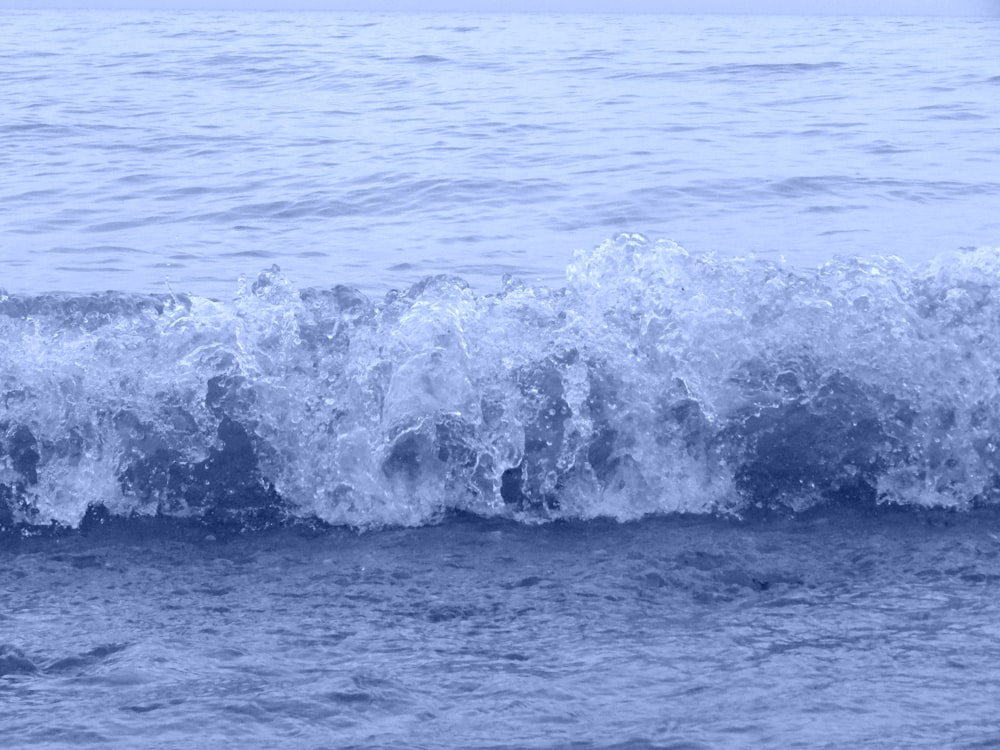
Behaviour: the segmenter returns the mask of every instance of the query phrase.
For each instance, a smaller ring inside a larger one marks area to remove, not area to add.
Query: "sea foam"
[[[435,276],[376,301],[349,287],[298,289],[276,266],[240,283],[235,300],[224,302],[181,295],[0,296],[0,521],[5,525],[78,525],[90,507],[116,514],[193,517],[254,527],[308,518],[362,528],[432,523],[450,510],[534,522],[565,518],[633,518],[669,513],[788,514],[833,504],[968,508],[998,502],[1000,477],[1000,348],[998,344],[1000,252],[982,248],[912,268],[896,258],[846,258],[809,271],[759,259],[691,254],[678,245],[630,234],[574,256],[561,289],[505,277],[500,291],[482,294],[455,276]]]

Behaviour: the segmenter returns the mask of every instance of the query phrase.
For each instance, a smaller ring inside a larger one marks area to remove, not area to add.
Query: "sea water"
[[[4,747],[986,747],[1000,741],[1000,612],[1000,250],[998,19],[3,12],[2,23],[0,302],[0,723]]]

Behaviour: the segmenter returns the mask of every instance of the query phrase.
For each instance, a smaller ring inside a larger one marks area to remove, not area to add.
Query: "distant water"
[[[3,12],[0,63],[0,734],[2,747],[523,748],[988,747],[998,743],[1000,538],[1000,20],[936,19]]]
[[[892,255],[919,262],[962,247],[1000,244],[997,122],[1000,117],[1000,25],[996,19],[403,15],[7,12],[3,13],[0,194],[0,285],[15,292],[125,290],[160,293],[168,279],[177,291],[229,299],[238,276],[278,263],[299,286],[344,283],[378,294],[440,272],[456,273],[483,290],[494,290],[505,271],[558,284],[572,252],[626,231],[677,241],[693,252],[786,257],[794,264],[815,265],[837,254]]]

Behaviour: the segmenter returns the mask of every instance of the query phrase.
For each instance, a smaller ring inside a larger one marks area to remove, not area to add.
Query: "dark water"
[[[3,653],[0,657],[0,717],[7,747],[187,747],[192,746],[575,748],[854,747],[987,747],[998,741],[1000,537],[996,514],[897,513],[867,515],[844,513],[753,525],[685,517],[623,524],[603,521],[532,526],[456,517],[439,526],[372,533],[287,531],[209,539],[201,529],[156,523],[107,524],[57,539],[10,541],[0,553]]]

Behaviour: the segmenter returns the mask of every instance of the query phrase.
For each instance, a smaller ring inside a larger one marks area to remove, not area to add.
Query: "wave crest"
[[[983,248],[912,269],[897,258],[841,259],[809,272],[762,260],[691,254],[676,244],[624,234],[574,258],[563,289],[550,289],[506,277],[499,293],[479,295],[460,278],[438,275],[375,302],[350,287],[299,290],[274,267],[241,284],[232,303],[174,295],[0,296],[0,525],[77,524],[97,504],[115,514],[186,516],[256,527],[304,517],[359,527],[428,524],[451,510],[534,521],[605,516],[626,520],[653,513],[720,513],[799,512],[830,503],[964,507],[996,503],[1000,494],[1000,348],[998,344],[1000,252]]]

